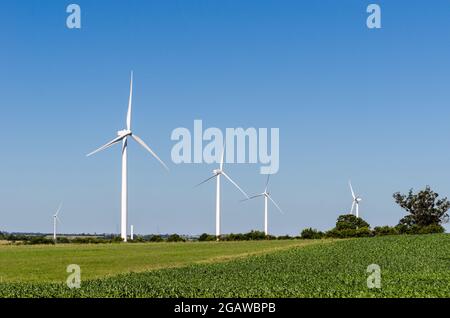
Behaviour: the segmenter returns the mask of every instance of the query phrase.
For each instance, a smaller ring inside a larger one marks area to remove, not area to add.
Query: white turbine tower
[[[122,178],[121,201],[121,237],[126,243],[127,239],[128,204],[127,181],[127,149],[128,139],[132,138],[146,150],[164,166],[164,168],[168,170],[167,166],[165,164],[149,146],[139,137],[132,132],[131,117],[132,119],[132,107],[133,85],[133,72],[131,72],[130,91],[128,109],[126,121],[126,129],[117,132],[118,137],[92,152],[87,155],[88,157],[96,153],[106,149],[122,141]]]
[[[58,208],[56,212],[53,216],[53,238],[56,243],[57,235],[57,225],[58,221],[60,223],[59,217],[58,216],[60,212],[62,207],[62,203],[61,203]]]
[[[280,213],[284,213],[283,212],[279,206],[272,198],[269,192],[268,193],[268,189],[270,178],[270,174],[269,174],[266,182],[266,186],[264,192],[260,194],[251,197],[244,201],[255,199],[260,197],[264,197],[265,206],[264,207],[264,230],[266,237],[268,234],[268,201],[270,200],[278,210]]]
[[[362,199],[360,196],[356,195],[354,191],[350,180],[349,183],[349,184],[353,200],[352,201],[352,206],[350,214],[353,214],[353,212],[356,206],[356,217],[359,217],[359,205],[362,200]]]
[[[224,163],[224,155],[225,149],[223,146],[221,160],[219,169],[213,170],[213,176],[207,179],[196,186],[197,187],[215,178],[216,178],[216,234],[217,240],[219,240],[221,233],[221,195],[221,176],[223,176],[235,186],[239,191],[243,193],[246,198],[249,198],[245,191],[225,173],[223,169]]]

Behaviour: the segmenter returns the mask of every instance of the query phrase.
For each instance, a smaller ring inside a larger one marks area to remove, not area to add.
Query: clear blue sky
[[[65,27],[67,1],[3,1],[0,10],[0,101],[3,135],[0,153],[0,229],[8,231],[52,231],[52,216],[60,201],[64,201],[61,231],[66,232],[116,232],[119,224],[120,146],[90,158],[84,155],[114,137],[117,130],[124,128],[131,68],[135,73],[134,131],[152,146],[171,168],[169,175],[139,147],[132,143],[129,152],[130,221],[139,233],[172,232],[195,234],[214,231],[214,183],[193,190],[193,185],[208,177],[216,165],[174,165],[170,160],[172,130],[178,127],[192,128],[194,119],[202,119],[207,127],[280,127],[280,172],[272,179],[271,192],[286,213],[282,215],[271,207],[269,229],[274,234],[297,234],[304,227],[331,228],[337,216],[350,210],[351,198],[347,183],[349,177],[363,198],[360,215],[373,225],[395,225],[404,213],[393,202],[392,193],[429,185],[440,194],[450,196],[450,79],[450,1],[289,1],[261,0],[233,1],[76,1],[82,8],[82,30],[70,30]],[[263,229],[263,202],[239,203],[240,195],[231,185],[223,184],[223,233]],[[258,165],[229,165],[226,170],[250,193],[261,192],[265,182]],[[366,26],[366,6],[376,2],[382,7],[382,30],[369,30]]]

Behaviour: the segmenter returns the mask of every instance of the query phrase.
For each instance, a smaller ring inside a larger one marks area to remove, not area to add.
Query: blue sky
[[[124,128],[128,94],[130,69],[135,71],[134,130],[171,166],[168,174],[137,145],[131,144],[129,152],[129,219],[139,233],[173,232],[195,234],[214,231],[214,183],[193,190],[194,185],[210,175],[216,165],[174,165],[170,159],[172,130],[178,127],[193,128],[194,119],[202,119],[206,127],[280,128],[280,172],[272,178],[271,192],[286,213],[282,215],[271,207],[269,229],[273,234],[297,234],[304,227],[331,228],[338,216],[350,210],[351,198],[347,183],[349,178],[363,198],[360,215],[373,225],[395,225],[405,213],[393,203],[392,193],[429,185],[440,194],[450,196],[449,100],[450,48],[450,3],[446,1],[253,1],[74,1],[82,8],[82,30],[69,30],[65,26],[67,1],[3,1],[0,13],[0,116],[4,131],[0,156],[0,229],[10,231],[52,231],[52,216],[60,201],[64,201],[61,232],[117,232],[119,227],[120,185],[120,146],[90,158],[84,157],[87,153],[114,137],[117,130]],[[242,232],[263,227],[263,201],[240,203],[241,196],[230,184],[223,184],[223,232]],[[260,165],[229,165],[226,170],[250,193],[262,192],[265,180],[258,172]],[[366,26],[366,6],[377,2],[382,8],[382,30],[369,30]]]

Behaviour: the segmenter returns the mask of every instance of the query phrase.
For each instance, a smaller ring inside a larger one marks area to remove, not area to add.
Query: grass
[[[416,236],[393,236],[335,241],[324,244],[320,241],[313,245],[309,242],[291,241],[291,246],[285,245],[279,250],[280,246],[271,246],[257,255],[216,263],[213,256],[208,264],[198,264],[198,260],[186,266],[138,273],[121,274],[117,276],[91,280],[82,279],[82,289],[70,290],[62,283],[8,283],[0,284],[0,297],[450,297],[450,235],[446,234]],[[368,289],[367,284],[367,267],[371,264],[377,264],[381,267],[382,289]],[[204,246],[193,244],[184,248],[209,248],[229,251],[234,245],[205,243]],[[242,243],[249,250],[234,255],[244,255],[252,252],[258,244],[275,244],[279,242],[248,242]],[[167,253],[173,248],[181,248],[176,245],[163,245]]]
[[[81,267],[83,279],[90,279],[101,278],[129,272],[139,272],[157,269],[179,267],[197,263],[224,261],[260,253],[265,253],[281,249],[318,243],[295,240],[291,241],[224,242],[196,243],[149,243],[82,245],[70,244],[27,246],[0,245],[0,282],[64,282],[67,277],[66,269],[69,264],[77,264]]]

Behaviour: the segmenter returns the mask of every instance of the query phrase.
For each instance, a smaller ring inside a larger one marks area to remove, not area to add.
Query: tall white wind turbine
[[[352,186],[351,181],[349,181],[349,185],[351,192],[353,200],[352,201],[352,207],[350,213],[352,215],[355,208],[356,206],[356,217],[359,217],[359,205],[362,200],[362,199],[360,196],[356,195],[354,191]]]
[[[269,174],[266,182],[266,186],[264,192],[260,194],[251,197],[244,201],[252,200],[260,197],[264,197],[265,206],[264,207],[264,230],[266,237],[268,234],[268,201],[270,200],[281,214],[283,212],[279,206],[272,198],[269,192],[268,193],[268,189],[270,178],[270,174]]]
[[[59,217],[58,216],[60,212],[62,207],[62,203],[61,203],[58,208],[56,212],[53,216],[53,238],[56,243],[57,237],[57,225],[58,221],[60,223]]]
[[[213,170],[213,176],[209,178],[197,185],[197,187],[215,178],[216,178],[216,235],[218,241],[221,234],[221,176],[223,176],[230,182],[247,198],[249,198],[246,192],[234,181],[228,176],[223,169],[224,163],[224,155],[225,149],[223,146],[221,160],[219,169]]]
[[[127,239],[128,206],[127,179],[127,153],[128,139],[132,138],[146,150],[156,159],[161,163],[166,170],[168,170],[167,166],[147,144],[139,137],[132,132],[132,107],[133,85],[133,72],[131,72],[130,91],[126,124],[126,129],[117,132],[118,137],[117,137],[101,147],[87,155],[88,157],[96,153],[104,150],[122,141],[122,178],[121,201],[121,237],[126,243]]]

